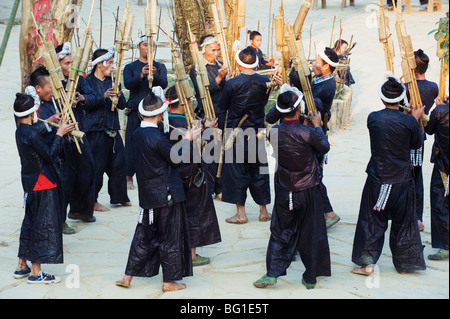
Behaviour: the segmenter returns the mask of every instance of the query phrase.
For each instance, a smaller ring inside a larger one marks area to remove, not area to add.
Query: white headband
[[[39,97],[36,92],[35,88],[33,86],[29,86],[25,88],[25,94],[30,95],[34,100],[34,106],[28,110],[23,112],[14,112],[15,116],[22,118],[27,116],[30,114],[34,113],[34,116],[33,123],[37,123],[38,119],[37,115],[36,111],[37,112],[40,106],[40,101]]]
[[[62,49],[57,55],[57,56],[59,60],[63,60],[67,55],[71,55],[71,46],[70,42],[65,42]]]
[[[255,69],[259,64],[259,60],[257,56],[256,55],[256,59],[255,63],[250,65],[245,63],[240,60],[239,55],[244,48],[243,47],[239,40],[236,40],[233,44],[232,49],[236,52],[235,59],[237,63],[241,66],[245,68],[251,69]]]
[[[115,56],[115,46],[112,46],[108,51],[108,52],[94,60],[92,63],[92,67],[93,67],[97,64],[101,62],[103,62],[107,61]]]
[[[323,42],[320,42],[318,46],[318,53],[321,58],[328,64],[333,67],[338,67],[339,65],[339,60],[338,62],[334,62],[330,60],[328,56],[325,54],[326,46]]]
[[[140,37],[139,38],[137,41],[137,46],[141,43],[147,41],[147,37],[148,36],[144,35]]]
[[[399,79],[395,77],[393,73],[391,71],[387,71],[389,72],[386,72],[385,79],[389,79],[390,77],[394,78],[397,82],[401,84],[403,88],[403,92],[402,93],[399,97],[391,99],[386,97],[382,92],[382,88],[386,81],[380,84],[378,92],[379,96],[384,102],[389,103],[398,103],[403,100],[405,100],[405,103],[408,104],[406,100],[406,89],[403,83],[401,83]]]
[[[218,42],[217,38],[213,36],[209,36],[211,37],[207,37],[201,45],[201,48],[206,47],[208,45],[213,44]]]
[[[14,112],[15,116],[19,117],[20,118],[25,117],[32,113],[37,112],[37,111],[39,108],[39,106],[34,105],[34,106],[26,111],[22,112]]]
[[[151,111],[146,111],[143,106],[144,99],[139,104],[139,113],[144,116],[147,117],[152,117],[161,114],[166,111],[169,105],[169,101],[167,100],[164,101],[161,107],[155,110]]]
[[[281,109],[276,103],[276,109],[281,113],[286,114],[291,112],[296,109],[300,104],[301,106],[301,112],[304,113],[305,109],[305,103],[303,100],[303,93],[295,87],[292,87],[287,84],[284,84],[280,89],[280,94],[282,94],[288,91],[294,92],[298,97],[297,101],[296,102],[291,108],[285,109]]]
[[[163,101],[163,103],[161,107],[155,110],[151,111],[147,111],[145,110],[143,105],[144,99],[139,103],[138,109],[140,114],[145,117],[151,117],[164,113],[164,120],[163,118],[164,126],[164,132],[167,133],[170,131],[169,122],[169,118],[167,109],[168,109],[170,102],[170,100],[165,99],[164,93],[163,89],[159,86],[157,86],[152,88],[152,92]]]

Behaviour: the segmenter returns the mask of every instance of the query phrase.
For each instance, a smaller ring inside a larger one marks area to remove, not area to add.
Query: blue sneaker
[[[27,265],[27,268],[25,269],[17,268],[14,272],[13,277],[16,279],[21,279],[26,277],[30,275],[31,271],[31,270]]]
[[[57,283],[61,282],[61,279],[52,275],[48,274],[45,273],[41,271],[36,277],[32,275],[29,276],[27,282],[30,284],[48,284]]]

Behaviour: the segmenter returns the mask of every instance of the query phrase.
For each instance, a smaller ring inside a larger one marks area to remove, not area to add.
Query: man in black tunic
[[[320,171],[317,154],[323,155],[329,151],[330,146],[326,136],[320,128],[321,118],[320,113],[309,113],[310,121],[302,125],[299,120],[302,105],[304,109],[303,95],[299,92],[299,96],[291,90],[281,94],[278,99],[277,108],[282,115],[281,124],[275,126],[271,129],[270,136],[271,145],[278,150],[277,169],[275,176],[275,205],[271,225],[271,234],[266,257],[267,274],[253,284],[260,288],[276,284],[278,276],[284,276],[297,250],[306,268],[302,282],[308,289],[314,288],[317,276],[331,276],[330,254],[321,198],[320,181]]]
[[[413,108],[412,115],[406,115],[399,111],[399,102],[404,99],[406,91],[403,85],[390,72],[388,79],[379,88],[379,95],[386,107],[380,111],[373,112],[369,115],[367,123],[370,135],[371,147],[371,157],[366,171],[368,175],[363,191],[353,246],[352,261],[362,268],[355,268],[352,272],[357,274],[368,275],[374,272],[374,267],[381,255],[389,218],[391,221],[390,246],[394,267],[400,273],[426,269],[423,253],[423,248],[415,213],[415,190],[412,172],[410,168],[410,150],[420,146],[421,139],[418,121],[423,114],[424,108]]]
[[[223,131],[224,129],[226,118],[226,112],[219,107],[219,103],[227,79],[228,69],[222,63],[217,60],[220,52],[220,46],[216,38],[212,35],[205,35],[200,40],[200,44],[203,54],[209,81],[209,87],[208,87],[216,116],[218,120],[218,128]],[[203,104],[200,95],[197,80],[197,74],[194,65],[191,69],[189,74],[193,84],[196,95],[198,106],[197,112],[201,118],[204,118],[204,113]],[[213,182],[214,190],[216,199],[221,199],[222,189],[222,185],[220,180],[217,176],[218,164],[212,163],[209,168],[212,175],[216,176]]]
[[[237,224],[245,224],[248,220],[245,209],[246,196],[249,189],[254,200],[260,207],[259,221],[268,221],[271,217],[265,206],[271,203],[270,184],[268,169],[267,156],[264,143],[258,141],[252,146],[245,135],[242,139],[238,136],[232,148],[225,152],[225,161],[222,174],[222,184],[223,188],[222,201],[237,205],[237,212],[233,217],[226,219],[227,222]],[[242,130],[247,132],[251,131],[254,135],[249,138],[254,138],[260,129],[265,129],[264,119],[265,115],[265,106],[268,101],[269,95],[266,84],[271,81],[268,77],[256,74],[254,70],[258,64],[258,59],[252,49],[245,49],[236,53],[236,59],[241,73],[238,77],[228,80],[225,85],[219,105],[221,109],[228,112],[227,129],[238,128],[239,124],[245,115],[249,116],[241,126]],[[244,132],[240,132],[241,137]],[[232,152],[232,162],[230,153]]]
[[[448,260],[449,256],[449,156],[449,103],[445,104],[440,98],[436,98],[436,107],[431,113],[430,120],[425,128],[426,134],[434,135],[435,139],[433,147],[431,162],[434,163],[430,187],[431,215],[431,225],[432,247],[439,249],[436,253],[428,256],[429,260]]]
[[[90,144],[86,136],[79,144],[81,151],[81,155],[73,141],[64,145],[64,154],[62,164],[62,172],[64,181],[65,197],[63,207],[66,211],[69,204],[70,206],[69,218],[79,220],[86,222],[95,222],[94,212],[95,198],[95,171],[94,160]],[[81,131],[85,130],[85,108],[87,104],[91,108],[95,102],[95,95],[86,80],[83,76],[79,76],[76,89],[76,106],[72,108],[76,120]],[[72,65],[72,59],[70,47],[70,43],[68,42],[55,48],[64,78],[62,82],[64,87],[66,87]]]
[[[316,75],[311,84],[311,90],[314,100],[315,107],[320,112],[323,122],[326,118],[331,119],[331,110],[336,90],[336,83],[334,79],[334,73],[335,69],[339,64],[339,57],[333,49],[326,47],[321,43],[318,47],[318,55],[313,65],[312,72]],[[323,178],[324,165],[327,160],[327,154],[319,157],[319,162],[322,174],[321,184],[322,196],[324,204],[324,210],[326,221],[327,229],[339,222],[340,218],[334,211],[328,196],[326,187],[322,180]],[[289,84],[297,88],[303,93],[298,73],[293,67],[289,75]],[[266,114],[266,121],[270,124],[274,124],[280,119],[281,115],[277,108],[273,108]],[[283,78],[276,74],[275,79],[279,86],[283,86]],[[324,133],[327,133],[327,127],[323,127]]]
[[[171,143],[158,128],[169,105],[168,101],[164,102],[151,92],[139,105],[139,111],[143,118],[139,128],[135,130],[133,139],[136,164],[136,173],[138,186],[140,213],[138,223],[132,243],[124,276],[122,280],[116,282],[117,286],[129,287],[133,276],[146,277],[152,277],[157,275],[162,265],[163,283],[162,289],[164,292],[185,289],[187,285],[176,282],[187,276],[192,276],[192,265],[185,202],[186,198],[178,169],[181,164],[173,161],[174,156]],[[187,131],[180,143],[186,143],[187,149],[191,150],[190,140],[201,132]]]
[[[108,192],[110,196],[110,204],[115,205],[131,206],[127,192],[125,158],[123,141],[119,132],[120,128],[119,118],[117,109],[125,109],[126,102],[119,85],[119,92],[114,92],[112,78],[111,76],[113,67],[114,55],[114,46],[108,50],[103,49],[99,49],[94,52],[92,60],[93,69],[87,80],[95,95],[95,102],[92,106],[86,105],[86,124],[85,131],[92,149],[95,166],[95,199],[96,201],[94,209],[97,211],[109,211],[109,209],[98,202],[98,195],[103,185],[104,174],[108,174]],[[112,110],[112,99],[117,98],[119,101],[116,109]]]
[[[184,188],[186,196],[186,212],[189,227],[193,266],[202,266],[210,263],[210,258],[197,254],[197,248],[215,244],[221,242],[221,237],[220,230],[213,198],[215,176],[209,167],[215,163],[206,163],[202,158],[201,163],[195,163],[192,161],[183,164],[179,169],[180,175]],[[175,87],[173,86],[167,90],[165,96],[170,102],[169,122],[172,128],[167,135],[173,145],[179,142],[181,134],[188,130],[188,126],[183,105],[179,101]],[[213,131],[217,126],[217,120],[211,121],[204,119],[204,137],[213,137]],[[204,142],[209,143],[215,143],[209,138]]]
[[[132,145],[132,135],[135,129],[139,127],[141,120],[138,111],[138,106],[141,100],[145,98],[151,91],[149,84],[148,77],[150,71],[148,61],[148,50],[147,38],[145,35],[140,37],[137,44],[137,48],[139,52],[139,59],[125,66],[123,73],[124,87],[129,90],[130,94],[127,104],[126,114],[128,115],[125,137],[125,153],[126,163],[127,185],[128,189],[133,189],[133,177],[135,173]],[[153,78],[152,86],[155,87],[159,86],[163,89],[167,88],[168,84],[166,65],[153,60],[153,68],[151,71]]]

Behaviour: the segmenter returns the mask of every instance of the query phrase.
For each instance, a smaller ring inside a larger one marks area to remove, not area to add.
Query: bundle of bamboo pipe
[[[440,70],[439,91],[439,97],[444,101],[447,86],[446,83],[446,78],[449,74],[449,65],[445,63],[445,58],[444,60],[443,56],[448,49],[443,49],[441,48],[441,44],[445,39],[445,34],[442,34],[441,37],[437,43],[437,53],[436,51],[437,56],[440,60],[441,64]]]
[[[396,20],[396,31],[399,44],[402,61],[401,60],[401,65],[403,76],[404,82],[408,84],[408,88],[410,96],[410,108],[421,108],[423,105],[417,83],[415,73],[416,66],[415,57],[412,45],[411,36],[407,34],[405,24],[400,12],[395,8]],[[419,120],[422,132],[424,131],[423,124],[424,126],[424,120]]]
[[[394,46],[393,42],[392,35],[389,28],[389,21],[388,17],[386,17],[384,8],[384,4],[383,0],[380,0],[379,7],[377,10],[377,20],[379,36],[379,41],[383,44],[384,54],[385,54],[386,70],[394,73],[393,60],[395,56]]]
[[[312,112],[314,113],[317,111],[315,106],[314,97],[313,97],[310,83],[309,79],[310,71],[308,63],[304,53],[304,51],[301,40],[295,40],[294,32],[292,27],[289,23],[285,23],[285,37],[289,52],[289,56],[295,69],[299,76],[308,112]]]
[[[148,79],[150,89],[153,85],[153,74],[152,74],[154,58],[154,36],[158,33],[157,18],[157,0],[147,0],[147,6],[145,9],[145,32],[147,39],[148,51],[147,62],[148,60],[149,70]]]
[[[172,56],[175,69],[176,81],[175,86],[180,104],[184,106],[185,113],[188,126],[190,128],[196,127],[196,119],[195,114],[192,103],[192,99],[194,95],[189,84],[189,78],[186,73],[183,61],[182,56],[177,46],[170,37],[168,30],[165,19],[164,24],[166,29],[168,38],[171,48]]]
[[[222,18],[219,14],[218,8],[215,3],[211,3],[211,10],[213,15],[214,25],[213,33],[217,40],[219,44],[220,48],[220,53],[222,58],[222,62],[225,67],[229,69],[230,67],[230,58],[228,52],[228,48],[224,30],[226,28],[223,23],[227,20]]]
[[[192,60],[196,71],[197,79],[196,77],[200,98],[201,98],[204,111],[207,118],[212,120],[217,118],[216,117],[213,104],[209,90],[209,86],[210,84],[203,56],[198,47],[194,34],[192,33],[189,21],[187,21],[188,31],[190,38],[190,46],[189,44]]]
[[[122,21],[119,24],[115,46],[115,50],[117,53],[117,57],[115,73],[115,80],[113,84],[113,88],[115,92],[119,92],[119,87],[121,80],[122,71],[123,63],[123,58],[125,51],[129,50],[131,42],[131,34],[134,21],[134,16],[130,14],[128,0]],[[115,110],[120,99],[116,96],[112,98],[112,104],[111,111]]]

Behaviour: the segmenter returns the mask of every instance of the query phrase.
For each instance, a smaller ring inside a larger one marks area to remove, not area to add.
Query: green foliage
[[[429,32],[429,36],[430,35],[434,33],[434,37],[436,41],[439,41],[442,37],[444,38],[440,45],[440,48],[446,51],[439,57],[439,61],[440,60],[444,59],[444,61],[448,66],[449,64],[449,14],[447,11],[446,17],[440,18],[440,20],[436,23],[438,26],[438,28],[433,30]]]

